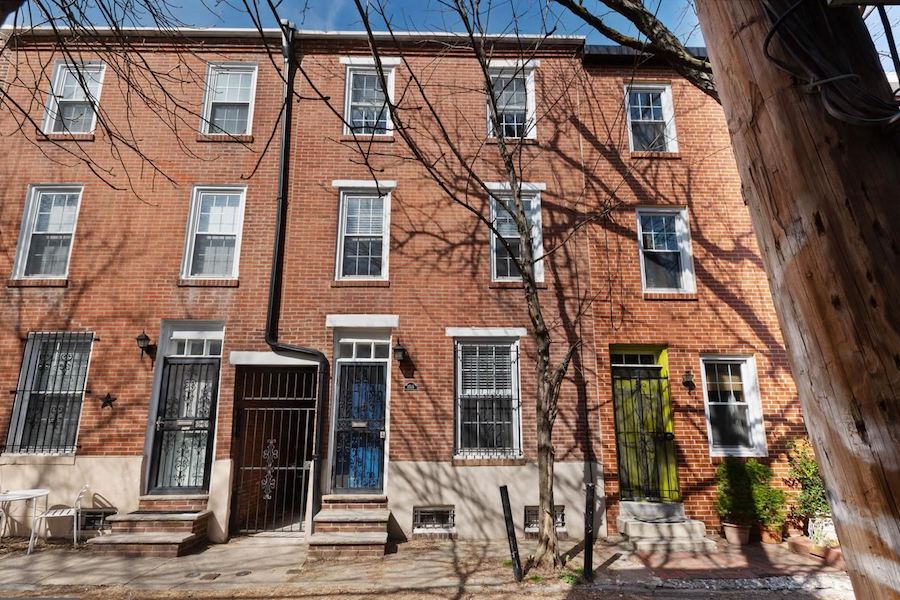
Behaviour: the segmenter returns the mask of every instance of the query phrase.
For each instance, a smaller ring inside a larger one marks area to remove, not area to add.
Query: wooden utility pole
[[[763,43],[770,24],[757,0],[696,0],[699,20],[711,56],[715,80],[724,107],[746,199],[752,215],[810,435],[822,469],[832,509],[858,600],[900,599],[900,128],[851,126],[827,115],[820,94],[805,90],[763,55]],[[823,52],[842,51],[867,88],[889,93],[875,50],[857,9],[828,9],[821,0],[806,3],[826,15],[827,26],[815,38],[841,40]],[[776,40],[771,49],[778,55],[780,47]]]

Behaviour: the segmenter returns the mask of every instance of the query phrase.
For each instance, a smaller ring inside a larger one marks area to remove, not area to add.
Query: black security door
[[[385,428],[386,381],[387,365],[383,363],[339,363],[335,439],[335,453],[333,482],[335,491],[346,493],[381,493],[383,483]]]

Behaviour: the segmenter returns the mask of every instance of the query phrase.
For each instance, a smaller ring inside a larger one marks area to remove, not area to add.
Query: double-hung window
[[[63,279],[67,277],[73,239],[82,193],[81,186],[35,186],[30,189],[23,220],[14,272],[15,278]]]
[[[8,437],[7,451],[18,453],[70,453],[75,451],[80,416],[86,383],[92,343],[94,338],[92,332],[31,332],[28,336],[15,395],[15,401]]]
[[[256,83],[257,65],[248,63],[221,63],[208,66],[206,93],[200,130],[205,134],[238,136],[251,134]]]
[[[711,456],[766,456],[766,444],[755,364],[753,357],[727,356],[706,356],[701,358],[702,376]]]
[[[393,98],[395,66],[399,64],[400,59],[387,57],[380,59],[388,90],[385,90],[373,59],[369,57],[342,57],[341,62],[347,66],[346,76],[344,130],[344,134],[383,135],[391,135],[392,125],[388,101]]]
[[[687,224],[687,211],[683,209],[648,209],[637,209],[637,224],[643,289],[647,292],[674,292],[691,293],[695,292],[695,287],[689,230]]]
[[[626,87],[628,131],[631,152],[677,152],[678,148],[675,127],[671,85],[639,85],[635,84]]]
[[[55,65],[43,128],[44,133],[90,133],[94,130],[96,119],[96,108],[99,102],[105,66],[102,62],[71,63],[61,62]]]
[[[534,139],[536,135],[535,94],[534,69],[538,61],[527,62],[495,60],[490,62],[490,76],[493,96],[497,104],[496,124],[494,121],[489,100],[488,107],[488,131],[491,137],[518,138]]]
[[[513,214],[516,209],[513,197],[500,192],[491,197],[491,218],[497,233],[491,233],[491,268],[493,281],[521,281],[521,274],[517,262],[522,257],[521,240]],[[543,281],[543,249],[540,194],[536,192],[521,192],[521,198],[523,207],[531,233],[533,255],[536,260],[534,264],[534,274],[538,282]]]
[[[456,454],[463,457],[516,457],[521,455],[521,435],[518,355],[518,343],[514,341],[480,341],[458,340],[456,344],[456,417],[457,427]]]
[[[340,214],[336,271],[337,279],[388,279],[388,273],[390,192],[380,196],[376,191],[342,191],[340,202]]]
[[[245,189],[235,187],[223,187],[221,188],[195,188],[192,201],[185,255],[182,272],[182,278],[219,279],[233,279],[238,277],[238,266],[243,220]]]

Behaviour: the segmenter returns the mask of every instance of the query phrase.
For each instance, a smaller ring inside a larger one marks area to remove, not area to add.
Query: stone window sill
[[[385,288],[390,287],[390,280],[336,280],[331,282],[331,287],[336,288]]]
[[[505,466],[524,466],[526,463],[526,457],[495,458],[477,458],[455,457],[452,460],[452,466],[458,467]]]
[[[196,140],[198,142],[240,143],[244,144],[248,144],[254,141],[253,135],[239,135],[217,134],[208,134],[198,133]]]
[[[10,453],[4,453],[0,455],[0,465],[74,465],[75,461],[75,453],[57,454],[32,454]]]
[[[339,139],[340,142],[349,142],[353,143],[356,142],[365,144],[370,143],[392,143],[396,140],[392,134],[375,135],[367,134],[357,134],[356,136],[348,134],[342,134]]]
[[[12,278],[7,280],[7,287],[32,288],[47,288],[51,287],[56,288],[64,288],[68,286],[68,279],[37,279],[39,278],[29,279],[24,278],[20,279]]]
[[[520,144],[523,146],[536,146],[540,144],[536,138],[501,138],[507,143],[505,144],[514,146]],[[491,144],[498,144],[500,139],[493,136],[488,136],[486,139],[486,143]]]
[[[91,142],[95,140],[95,133],[45,133],[38,130],[37,137],[37,141],[54,142],[64,142],[68,141],[75,142]]]
[[[668,152],[646,151],[633,151],[629,153],[632,159],[659,159],[678,160],[682,158],[679,152]]]
[[[522,289],[525,285],[521,282],[517,281],[492,281],[488,284],[490,289]],[[537,289],[547,289],[547,285],[544,281],[536,284]]]
[[[177,283],[178,287],[190,287],[233,288],[239,287],[239,279],[193,279],[179,278]]]
[[[697,293],[681,293],[671,292],[665,293],[643,292],[643,299],[650,301],[695,301],[699,300]]]

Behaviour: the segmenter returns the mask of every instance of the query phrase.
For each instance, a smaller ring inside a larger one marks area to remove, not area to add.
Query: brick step
[[[151,533],[192,533],[205,537],[212,512],[208,510],[196,512],[174,512],[140,511],[124,514],[118,514],[107,518],[107,522],[112,524],[112,534]]]
[[[385,495],[365,494],[330,494],[322,496],[322,510],[344,510],[367,509],[387,509],[388,505],[387,497]]]
[[[88,540],[87,543],[94,551],[109,552],[129,556],[146,556],[175,557],[184,555],[201,547],[207,542],[205,536],[189,533],[135,533],[133,534],[114,534],[95,537]]]
[[[195,495],[144,495],[139,498],[139,511],[176,512],[182,512],[203,511],[207,509],[208,499],[208,494],[199,494]]]
[[[388,533],[384,530],[377,532],[315,532],[309,539],[308,558],[312,560],[346,558],[379,558],[384,556]]]
[[[707,538],[700,539],[640,539],[628,541],[628,544],[635,552],[645,554],[662,552],[666,553],[679,552],[686,552],[710,554],[718,552],[718,547],[715,541]]]
[[[705,524],[701,521],[682,518],[651,520],[624,518],[620,516],[616,522],[617,530],[631,540],[646,539],[667,539],[671,540],[690,539],[704,539],[706,534]]]

